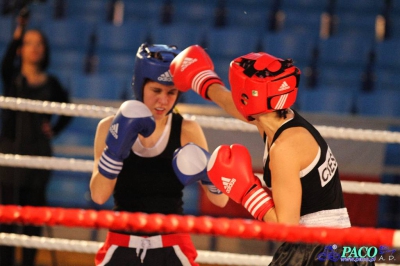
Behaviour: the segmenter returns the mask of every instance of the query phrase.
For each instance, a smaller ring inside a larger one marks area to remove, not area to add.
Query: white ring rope
[[[43,113],[94,118],[102,118],[116,113],[117,109],[110,107],[104,107],[92,105],[63,103],[43,101],[17,98],[0,96],[0,108],[4,108],[14,110],[26,111]],[[395,132],[379,130],[371,130],[326,126],[315,126],[325,138],[346,139],[357,141],[365,141],[389,143],[400,143],[400,132]],[[236,130],[248,132],[256,132],[257,128],[251,125],[233,118],[216,117],[184,114],[183,116],[188,119],[195,120],[203,127],[206,128],[231,131]]]
[[[16,234],[0,233],[0,245],[15,246],[19,246],[28,248],[32,248],[64,251],[95,254],[103,244],[102,242],[78,240],[74,240],[54,238],[31,236]],[[238,254],[222,252],[215,252],[198,250],[198,257],[196,258],[196,262],[209,264],[240,265],[268,265],[273,258],[269,256],[249,255]]]
[[[0,153],[0,165],[4,166],[42,169],[53,170],[65,170],[81,172],[87,172],[91,173],[93,169],[93,161],[89,160],[63,158],[39,156],[17,155]],[[341,181],[343,191],[347,193],[360,194],[381,195],[396,196],[400,196],[400,185],[396,184],[387,184],[368,182],[345,181]],[[260,178],[263,177],[259,174],[255,174]]]
[[[78,240],[74,240],[42,237],[22,235],[18,234],[0,233],[0,245],[13,246],[18,246],[28,248],[33,248],[42,249],[63,251],[83,253],[95,254],[102,245],[102,242]],[[271,262],[272,258],[271,256],[252,255],[237,254],[225,252],[217,252],[198,250],[198,256],[196,259],[196,263],[215,264],[225,265],[258,266],[267,265]],[[399,264],[376,263],[375,266],[395,266]]]
[[[54,102],[34,100],[20,98],[8,97],[0,96],[0,107],[2,108],[21,111],[25,111],[41,113],[53,114],[71,116],[76,116],[94,118],[103,118],[107,116],[115,114],[117,111],[117,109],[110,107],[103,107],[92,105],[81,104],[65,103]]]
[[[0,153],[0,165],[5,166],[12,167],[33,168],[37,169],[56,170],[64,171],[87,172],[92,172],[93,168],[93,161],[89,160],[56,157],[36,156],[23,155],[7,154]]]

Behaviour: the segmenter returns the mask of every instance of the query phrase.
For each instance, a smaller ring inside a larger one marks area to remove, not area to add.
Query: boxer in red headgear
[[[291,59],[284,60],[263,52],[246,54],[235,59],[230,63],[229,79],[231,91],[226,88],[214,70],[213,64],[210,58],[200,46],[195,45],[184,50],[173,59],[170,69],[176,86],[181,92],[191,88],[204,98],[213,101],[234,117],[255,125],[265,143],[264,162],[264,181],[273,192],[271,196],[262,185],[260,181],[253,173],[250,153],[244,146],[236,144],[219,146],[213,153],[207,167],[209,177],[216,187],[226,194],[233,200],[243,205],[256,219],[268,222],[277,222],[291,225],[322,226],[345,228],[352,226],[344,203],[337,162],[330,148],[318,131],[297,112],[291,108],[296,100],[301,70],[294,66]],[[271,265],[373,265],[368,262],[342,262],[323,255],[326,246],[320,245],[284,243],[277,251]]]
[[[300,70],[294,66],[292,60],[282,60],[266,53],[251,53],[238,58],[232,61],[230,66],[229,79],[232,86],[232,94],[234,102],[239,112],[249,121],[254,120],[253,116],[278,110],[284,110],[292,106],[296,100],[299,80],[300,76]]]

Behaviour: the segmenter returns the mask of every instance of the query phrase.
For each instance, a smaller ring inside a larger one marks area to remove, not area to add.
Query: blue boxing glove
[[[202,184],[207,186],[209,191],[214,194],[223,194],[219,189],[215,187],[208,177],[207,172],[207,166],[210,156],[208,152],[194,143],[189,143],[175,150],[172,163],[174,171],[181,183],[186,186],[191,184],[197,181],[201,181]]]
[[[103,152],[98,165],[99,172],[105,177],[111,179],[115,179],[122,169],[124,159],[128,157],[131,149],[139,134],[145,137],[147,137],[151,135],[155,129],[155,122],[151,112],[145,104],[139,101],[134,100],[130,100],[124,102],[120,107],[112,122],[106,138],[106,147]]]

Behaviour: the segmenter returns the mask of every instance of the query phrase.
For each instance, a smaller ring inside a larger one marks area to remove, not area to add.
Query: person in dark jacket
[[[15,97],[42,101],[69,102],[69,96],[60,83],[57,77],[49,74],[46,71],[49,61],[49,48],[46,38],[40,31],[32,29],[25,30],[28,19],[20,15],[17,20],[17,25],[12,39],[3,57],[1,69],[3,90],[2,96]],[[42,156],[52,156],[52,139],[63,131],[71,120],[71,117],[59,116],[53,122],[51,115],[47,114],[26,112],[3,109],[1,113],[0,142],[0,153]],[[0,167],[0,204],[6,204],[38,206],[46,206],[45,194],[47,185],[51,172],[47,170],[22,168]],[[19,232],[27,235],[40,236],[42,228],[34,226],[24,226],[20,232],[17,226],[0,224],[0,231],[11,233]],[[15,256],[13,247],[0,246],[0,265],[14,265]],[[22,262],[24,266],[34,265],[36,249],[23,249]]]

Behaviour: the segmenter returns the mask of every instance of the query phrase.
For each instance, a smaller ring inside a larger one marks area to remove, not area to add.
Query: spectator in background
[[[29,13],[24,10],[18,16],[13,38],[7,49],[2,61],[2,68],[3,96],[14,97],[45,101],[69,102],[69,95],[63,88],[57,78],[46,72],[49,61],[49,48],[45,36],[38,30],[25,30],[28,21]],[[71,118],[60,115],[55,123],[51,123],[51,115],[38,113],[22,112],[7,110],[1,110],[0,152],[3,153],[42,156],[52,156],[52,149],[51,140],[56,136],[67,126]],[[6,167],[0,167],[0,204],[6,204],[40,206],[46,205],[45,191],[50,175],[49,170]],[[14,266],[14,247],[0,246],[0,265]],[[23,249],[22,262],[24,266],[34,265],[36,249]],[[42,227],[30,226],[24,226],[20,233],[37,236],[41,235]],[[0,232],[16,233],[18,228],[14,225],[8,225],[0,224]]]

